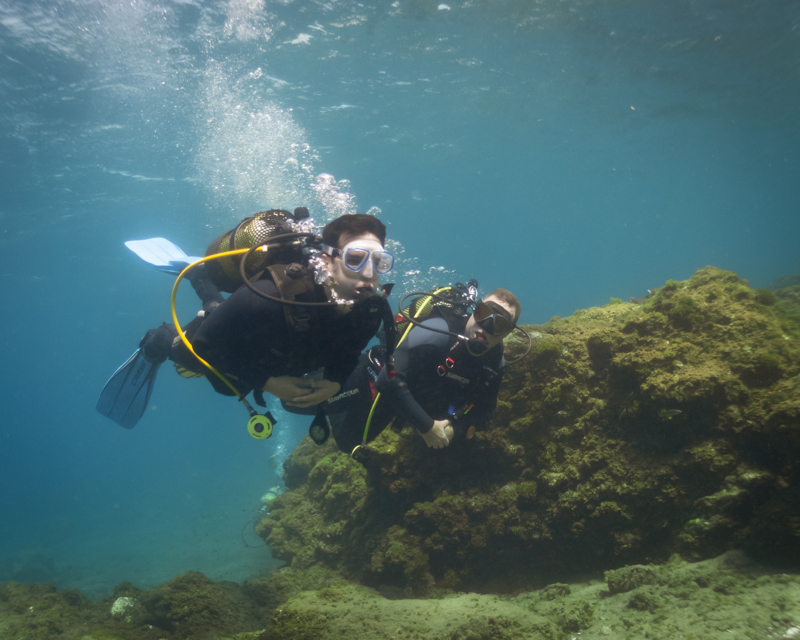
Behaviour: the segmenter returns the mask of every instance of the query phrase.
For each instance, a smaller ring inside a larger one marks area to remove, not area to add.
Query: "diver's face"
[[[482,353],[477,353],[471,350],[468,342],[467,349],[470,354],[477,356],[490,350],[502,342],[506,335],[498,336],[489,333],[482,328],[476,321],[474,315],[470,315],[465,330],[466,337],[471,341],[479,342],[486,346]],[[488,296],[484,301],[498,305],[509,313],[510,318],[514,318],[514,310],[509,304],[498,298],[493,296]]]
[[[323,259],[325,260],[332,278],[332,288],[340,298],[358,301],[378,294],[379,276],[372,259],[367,259],[361,269],[355,270],[347,267],[344,261],[347,250],[353,248],[363,249],[371,252],[384,250],[377,236],[371,233],[352,235],[344,233],[340,236],[338,249],[341,249],[342,256],[332,257],[324,254]]]

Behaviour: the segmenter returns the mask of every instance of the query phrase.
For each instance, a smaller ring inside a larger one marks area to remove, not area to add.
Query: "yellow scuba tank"
[[[252,247],[267,242],[270,237],[293,232],[292,223],[308,218],[309,213],[306,207],[297,207],[293,213],[279,209],[273,209],[257,213],[243,220],[235,227],[212,241],[207,250],[206,256]],[[243,283],[240,273],[241,255],[232,255],[219,258],[206,263],[206,271],[213,284],[221,291],[233,294]],[[246,259],[245,270],[251,277],[277,263],[289,264],[298,261],[297,247],[291,243],[281,243],[269,250],[250,253]]]

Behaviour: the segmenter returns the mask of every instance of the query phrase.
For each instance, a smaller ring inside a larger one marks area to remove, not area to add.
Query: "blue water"
[[[403,291],[477,277],[484,292],[500,286],[514,290],[523,305],[522,321],[537,323],[618,297],[625,299],[711,264],[735,271],[758,287],[780,275],[799,272],[800,5],[792,1],[680,2],[581,0],[436,2],[399,0],[393,3],[239,0],[212,2],[0,0],[0,274],[5,301],[0,322],[3,404],[0,432],[0,579],[54,580],[101,597],[124,579],[146,588],[191,568],[217,579],[243,580],[279,566],[251,530],[262,493],[280,483],[279,464],[307,430],[307,420],[281,415],[275,437],[259,443],[246,435],[246,414],[231,400],[215,395],[205,381],[185,381],[164,366],[147,415],[134,430],[125,431],[93,411],[105,379],[132,353],[144,331],[168,318],[171,280],[140,262],[123,247],[123,241],[164,235],[194,254],[245,215],[270,207],[308,206],[320,224],[341,213],[379,208],[400,259],[394,277]],[[197,308],[190,291],[181,291],[179,313],[190,319]],[[321,173],[333,175],[337,183],[318,182]]]

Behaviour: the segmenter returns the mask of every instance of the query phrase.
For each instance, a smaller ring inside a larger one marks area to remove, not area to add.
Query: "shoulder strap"
[[[311,303],[316,293],[313,277],[307,267],[298,263],[290,264],[275,264],[266,267],[277,288],[281,298],[293,301],[304,298]],[[317,308],[285,304],[282,305],[288,328],[296,332],[305,333],[310,331],[318,314]]]

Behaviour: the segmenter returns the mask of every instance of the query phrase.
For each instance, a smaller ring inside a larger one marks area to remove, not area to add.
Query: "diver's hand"
[[[310,387],[310,392],[301,395],[286,402],[286,405],[304,408],[321,403],[337,394],[341,388],[340,383],[322,379],[324,380],[305,380],[306,387]]]
[[[426,443],[428,447],[439,449],[448,446],[450,442],[445,432],[445,428],[450,426],[449,420],[437,420],[428,432],[420,435]]]
[[[277,377],[270,377],[264,385],[263,390],[285,401],[293,401],[302,396],[306,396],[312,394],[312,381],[301,378],[289,376],[281,376]]]

